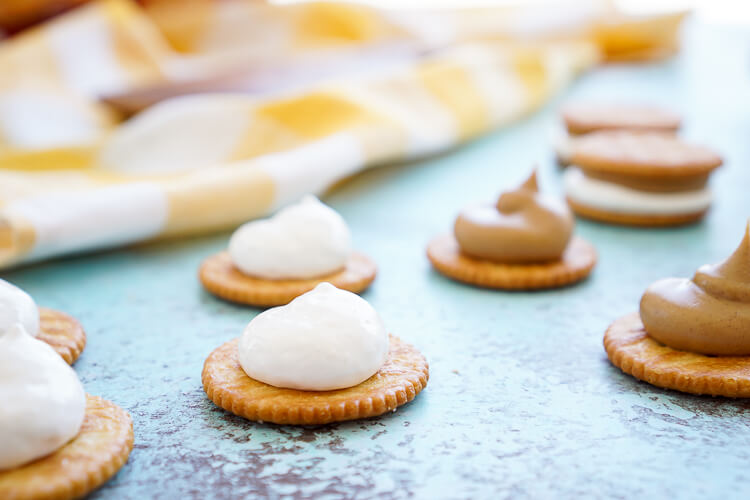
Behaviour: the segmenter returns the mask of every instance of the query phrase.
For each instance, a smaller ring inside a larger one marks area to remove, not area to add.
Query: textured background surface
[[[97,494],[96,498],[236,498],[248,495],[384,498],[620,497],[747,498],[750,494],[750,402],[687,396],[654,388],[622,374],[608,363],[600,342],[610,321],[635,309],[644,287],[663,276],[689,276],[699,265],[724,258],[736,247],[750,210],[750,36],[739,31],[691,27],[682,57],[668,63],[639,67],[611,66],[584,77],[569,93],[526,121],[443,156],[407,166],[381,168],[357,177],[326,198],[350,223],[357,246],[379,262],[380,276],[365,296],[380,312],[390,330],[421,348],[432,366],[429,386],[414,402],[383,418],[317,428],[296,428],[254,424],[223,412],[206,399],[200,384],[201,363],[213,348],[236,336],[258,311],[224,303],[203,292],[195,276],[202,258],[225,247],[228,235],[141,247],[59,261],[2,274],[29,291],[41,305],[61,309],[79,318],[89,334],[89,344],[75,367],[89,392],[123,405],[134,417],[136,444],[128,465]],[[658,101],[685,113],[685,135],[712,146],[725,155],[726,166],[713,177],[718,199],[705,223],[672,230],[638,230],[579,222],[577,232],[597,245],[601,261],[588,282],[564,290],[534,293],[506,293],[480,290],[453,283],[432,272],[423,253],[430,236],[449,229],[456,211],[464,204],[493,197],[502,188],[519,180],[533,162],[539,162],[543,189],[559,192],[559,174],[552,162],[548,141],[560,100],[570,97],[628,97]]]

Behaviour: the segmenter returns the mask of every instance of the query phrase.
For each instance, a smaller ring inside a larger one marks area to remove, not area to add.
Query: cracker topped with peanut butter
[[[729,258],[719,263],[700,267],[692,278],[666,278],[653,283],[642,296],[639,312],[620,318],[611,325],[605,334],[604,345],[610,360],[625,372],[654,385],[684,392],[732,397],[750,397],[750,221],[742,241]]]
[[[482,287],[505,289],[539,289],[560,287],[579,281],[588,276],[596,262],[596,252],[591,244],[573,235],[574,221],[572,213],[563,201],[540,193],[535,171],[516,189],[501,193],[495,203],[470,206],[461,211],[455,220],[453,234],[438,236],[428,244],[427,254],[433,266],[441,273],[453,279]]]

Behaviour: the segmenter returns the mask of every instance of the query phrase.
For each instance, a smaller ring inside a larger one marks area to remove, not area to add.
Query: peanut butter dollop
[[[455,222],[454,233],[462,252],[473,257],[504,263],[530,263],[552,261],[560,259],[571,237],[574,224],[574,219],[569,209],[562,201],[539,194],[535,171],[517,190],[502,193],[497,201],[496,205],[480,205],[467,208],[460,213]]]
[[[711,355],[722,355],[745,356],[750,355],[750,221],[743,239],[736,251],[727,259],[719,264],[705,265],[699,268],[692,279],[669,278],[658,281],[650,286],[643,295],[640,305],[640,316],[647,332],[651,337],[675,349]]]

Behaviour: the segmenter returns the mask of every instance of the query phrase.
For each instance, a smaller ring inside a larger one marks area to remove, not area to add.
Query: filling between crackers
[[[682,179],[671,179],[666,177],[650,179],[645,179],[632,176],[605,174],[592,174],[575,165],[571,165],[566,171],[563,178],[567,197],[574,202],[594,208],[610,212],[633,214],[653,214],[658,215],[685,214],[705,211],[712,203],[712,194],[707,185],[707,175],[693,177]]]

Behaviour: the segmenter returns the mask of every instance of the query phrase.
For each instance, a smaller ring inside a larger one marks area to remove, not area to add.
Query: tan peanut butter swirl
[[[495,205],[482,205],[466,208],[458,216],[454,225],[454,235],[463,253],[473,257],[504,263],[529,263],[553,261],[560,259],[571,237],[574,224],[574,219],[569,209],[562,201],[541,195],[538,191],[536,172],[534,172],[518,189],[502,193]]]
[[[647,332],[652,338],[675,349],[713,355],[750,356],[750,222],[748,222],[744,238],[735,252],[722,263],[701,266],[692,279],[669,278],[658,281],[650,286],[643,295],[640,305],[640,316]]]

